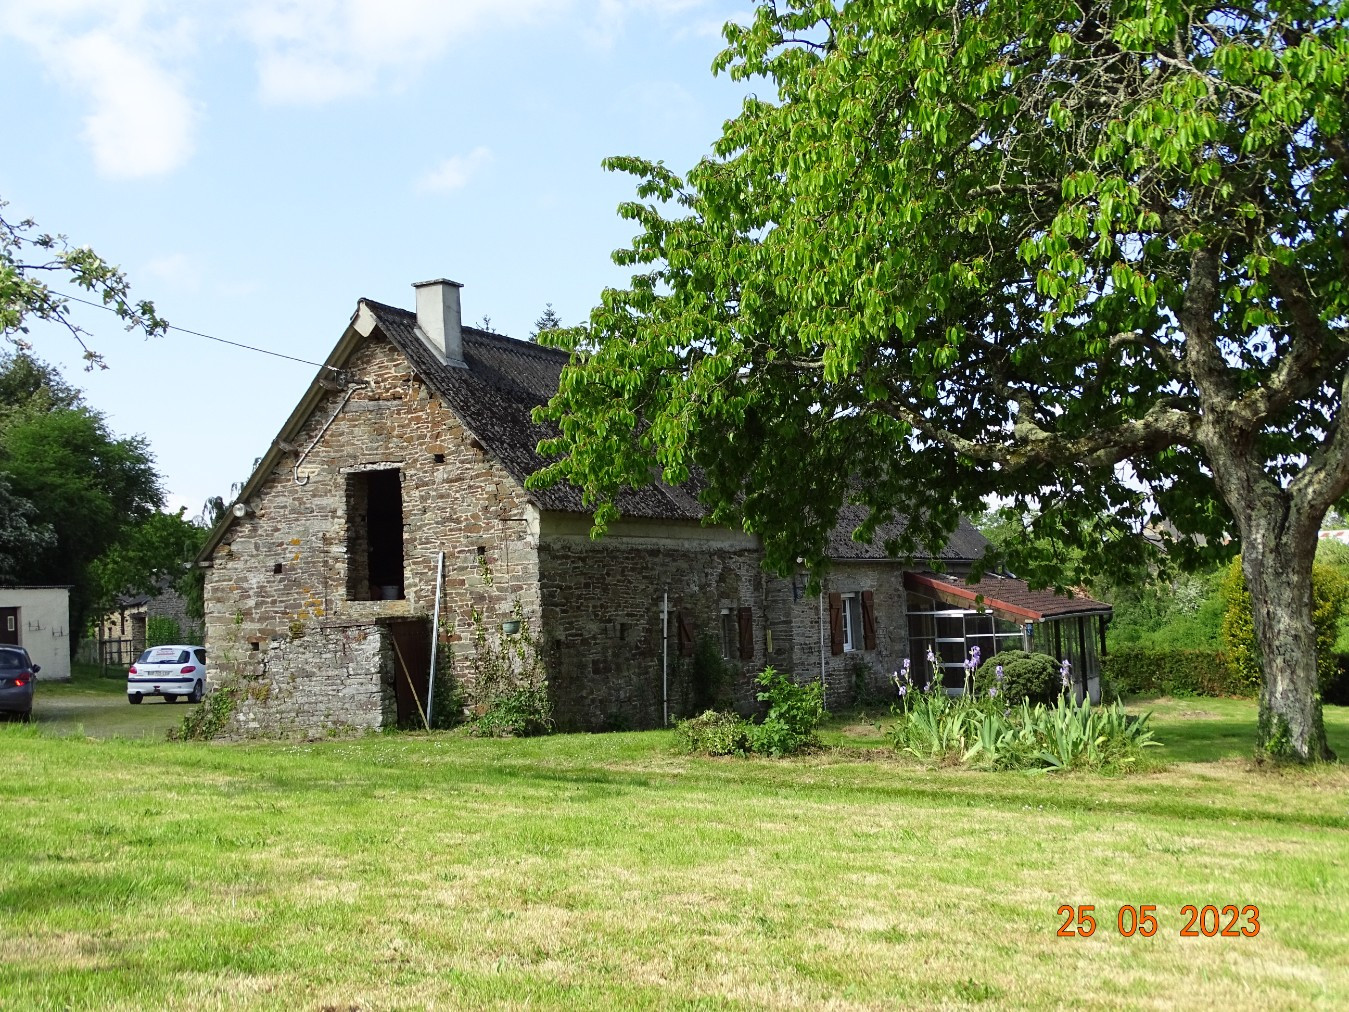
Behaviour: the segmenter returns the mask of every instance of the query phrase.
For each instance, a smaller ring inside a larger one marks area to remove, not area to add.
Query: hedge
[[[1258,689],[1233,677],[1224,653],[1218,650],[1121,648],[1101,659],[1103,676],[1118,692],[1126,695],[1223,696],[1251,697],[1257,694]]]

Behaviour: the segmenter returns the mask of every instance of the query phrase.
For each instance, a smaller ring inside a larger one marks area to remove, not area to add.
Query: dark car
[[[26,650],[20,647],[5,645],[0,647],[0,713],[17,715],[24,720],[30,720],[34,695],[34,681],[41,667],[33,663]]]

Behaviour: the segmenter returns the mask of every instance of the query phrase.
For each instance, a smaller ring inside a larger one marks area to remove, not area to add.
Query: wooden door
[[[400,728],[419,728],[423,726],[422,717],[426,707],[430,654],[430,623],[425,618],[392,623],[389,627],[394,648],[395,695],[397,708],[397,723]]]
[[[19,615],[20,609],[16,607],[0,608],[0,644],[20,645],[19,628]]]

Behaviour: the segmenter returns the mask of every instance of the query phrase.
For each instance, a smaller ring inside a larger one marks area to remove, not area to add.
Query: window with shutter
[[[863,644],[865,650],[875,650],[877,646],[876,623],[873,591],[868,590],[861,593],[862,615]]]

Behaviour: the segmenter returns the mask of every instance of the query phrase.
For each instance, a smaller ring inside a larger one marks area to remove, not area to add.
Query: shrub
[[[1010,708],[987,696],[947,698],[944,693],[934,693],[915,700],[890,731],[894,748],[926,761],[958,763],[989,770],[1017,769],[1039,771],[1087,769],[1105,772],[1123,772],[1135,766],[1146,748],[1157,747],[1146,716],[1134,719],[1117,704],[1093,707],[1061,696],[1053,706],[1025,702]]]
[[[505,691],[495,697],[485,711],[469,725],[469,734],[480,737],[525,737],[550,733],[554,726],[551,703],[548,697],[546,683],[526,685]]]
[[[1321,688],[1322,702],[1334,705],[1349,706],[1349,654],[1343,653],[1336,653],[1334,657],[1336,664],[1336,674]]]
[[[146,647],[168,644],[180,644],[185,642],[182,631],[178,622],[172,618],[165,616],[148,616],[146,622]]]
[[[976,695],[987,698],[990,690],[996,688],[1005,705],[1017,703],[1024,699],[1037,703],[1048,703],[1057,696],[1061,687],[1058,661],[1046,654],[1014,650],[1001,652],[982,664],[976,672],[974,680]],[[1000,687],[996,679],[996,670],[1000,664],[1003,668],[1003,679]]]
[[[778,757],[791,754],[820,745],[816,731],[823,716],[822,695],[819,683],[798,684],[788,675],[768,666],[756,679],[763,690],[758,695],[759,700],[770,704],[762,723],[754,724],[735,714],[709,710],[697,717],[678,722],[675,728],[675,747],[682,752],[709,755],[743,755],[753,753]]]
[[[788,755],[819,744],[816,730],[823,716],[821,684],[813,681],[803,685],[795,682],[790,675],[778,671],[770,665],[765,667],[757,680],[763,690],[758,695],[758,700],[769,703],[769,710],[762,723],[754,727],[754,751],[773,756]]]
[[[1126,695],[1219,696],[1249,697],[1257,690],[1242,677],[1236,677],[1223,652],[1214,650],[1148,649],[1130,647],[1120,649],[1101,658],[1102,685],[1110,684],[1118,693]]]
[[[675,749],[683,753],[715,756],[748,754],[752,749],[751,733],[753,725],[737,714],[708,710],[699,716],[677,722],[674,731]]]
[[[191,740],[210,740],[216,738],[225,728],[235,709],[237,691],[234,686],[225,685],[212,690],[203,700],[186,714],[178,727],[168,729],[168,740],[186,741]]]
[[[1222,637],[1232,678],[1250,690],[1245,694],[1254,694],[1261,687],[1263,678],[1258,642],[1254,628],[1251,596],[1245,585],[1240,556],[1231,563],[1224,584],[1228,602],[1222,625]],[[1316,563],[1312,573],[1312,613],[1318,662],[1318,687],[1323,697],[1329,692],[1333,693],[1339,676],[1339,664],[1334,652],[1342,619],[1349,604],[1349,580],[1336,566]]]

